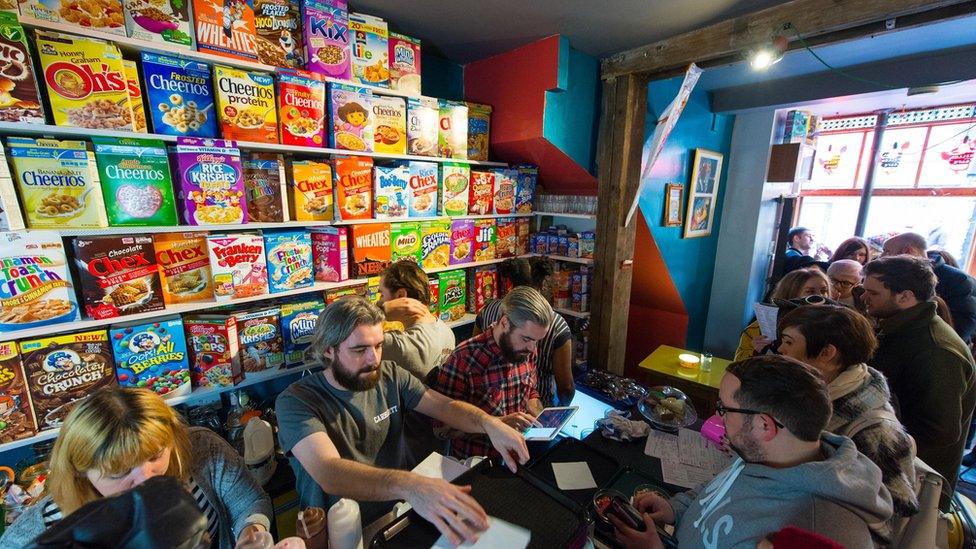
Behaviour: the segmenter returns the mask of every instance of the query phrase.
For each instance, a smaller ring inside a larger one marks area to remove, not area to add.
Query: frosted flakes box
[[[435,269],[448,267],[450,263],[451,237],[451,222],[447,220],[436,220],[420,222],[420,234],[421,238],[420,247],[421,264],[424,269]]]
[[[214,78],[216,90],[216,107],[222,135],[225,139],[269,143],[278,143],[277,119],[273,77],[269,74],[245,71],[240,69],[215,65],[214,70]]]
[[[305,0],[302,4],[303,27],[306,50],[306,68],[332,78],[343,80],[351,80],[352,76],[350,59],[351,55],[350,44],[348,8],[346,0]]]
[[[124,12],[126,33],[129,37],[141,40],[148,41],[176,49],[190,49],[193,44],[193,33],[189,10],[189,0],[124,0],[125,8]]]
[[[420,224],[415,222],[391,223],[391,261],[409,260],[415,263],[420,263],[422,259],[421,252],[421,239]]]
[[[244,375],[241,361],[236,318],[232,315],[193,315],[184,317],[184,326],[190,358],[191,383],[193,387],[230,387],[243,381]]]
[[[258,372],[269,369],[281,368],[284,364],[284,341],[281,328],[280,307],[266,307],[254,310],[235,313],[242,367],[245,374],[249,372]]]
[[[348,231],[346,227],[317,227],[312,229],[311,233],[315,280],[321,282],[339,282],[349,279]]]
[[[379,95],[373,96],[372,107],[373,115],[372,119],[374,140],[373,151],[394,154],[406,154],[407,150],[406,119],[406,104],[403,98]]]
[[[135,61],[123,60],[130,106],[133,117],[133,128],[135,132],[147,133],[148,129],[146,115],[143,100],[143,93],[139,78],[138,68]]]
[[[518,251],[518,244],[517,221],[513,218],[498,218],[496,221],[496,258],[504,258],[517,256]]]
[[[88,151],[84,142],[10,137],[7,141],[24,214],[29,229],[60,229],[66,226],[77,228],[103,228],[108,226],[108,220],[100,186],[96,178],[97,173],[93,154]]]
[[[432,162],[410,161],[410,176],[408,185],[409,199],[408,205],[410,217],[431,217],[437,215],[438,197],[438,178],[439,172],[437,164]]]
[[[324,146],[325,138],[326,86],[320,75],[312,72],[293,70],[280,70],[278,74],[278,102],[281,143],[288,145],[319,147]]]
[[[177,225],[177,214],[169,163],[165,144],[160,140],[154,139],[92,137],[103,196],[107,198],[106,204],[109,223],[113,226],[166,226]]]
[[[347,158],[335,158],[334,163],[336,219],[343,221],[365,219],[372,219],[372,159],[368,157],[349,157]]]
[[[476,215],[487,215],[494,213],[494,202],[496,177],[494,172],[472,170],[469,187],[469,214]]]
[[[267,267],[263,237],[259,234],[247,233],[213,235],[207,236],[211,271],[215,297],[217,301],[225,301],[235,298],[250,297],[267,294],[269,290]]]
[[[281,303],[281,326],[284,343],[285,363],[287,367],[301,365],[314,359],[306,354],[312,342],[319,316],[324,309],[325,304],[321,298],[309,298],[296,301]]]
[[[471,262],[473,257],[474,220],[466,219],[457,219],[451,221],[451,246],[450,265],[461,264]]]
[[[61,236],[56,231],[31,231],[27,232],[0,232],[0,333],[80,320],[75,288],[73,285]]]
[[[477,262],[496,259],[496,226],[495,219],[476,219],[474,222],[474,244],[473,261]]]
[[[421,97],[419,98],[407,98],[407,132],[408,154],[424,156],[438,156],[439,122],[439,104],[437,98]]]
[[[490,130],[490,119],[492,107],[488,105],[467,102],[468,112],[468,125],[467,152],[469,160],[482,161],[487,161],[489,156]]]
[[[202,63],[142,51],[141,56],[146,95],[154,133],[179,136],[218,137],[217,115],[213,110],[214,105],[210,68]]]
[[[371,118],[373,96],[370,89],[357,86],[335,83],[328,83],[328,89],[331,130],[329,134],[329,144],[331,148],[356,151],[372,151],[373,143],[373,131]]]
[[[310,232],[300,230],[286,230],[264,231],[269,286],[271,293],[276,293],[310,287],[314,281],[312,244]]]
[[[92,29],[100,32],[125,36],[126,32],[122,2],[118,0],[27,0],[19,2],[21,15],[35,19],[79,27],[79,30],[86,29]]]
[[[493,201],[494,207],[494,213],[500,215],[508,215],[512,214],[515,206],[515,195],[516,189],[517,171],[513,169],[499,169],[495,171],[495,192]]]
[[[421,41],[415,38],[396,33],[390,31],[388,40],[389,53],[390,89],[416,95],[421,95]]]
[[[403,162],[397,162],[384,166],[378,165],[373,168],[374,190],[374,214],[376,219],[402,219],[407,217],[409,213],[408,206],[408,190],[410,175],[409,163]]]
[[[0,12],[0,66],[5,67],[0,75],[0,121],[44,124],[45,120],[38,85],[26,39],[25,31],[18,21],[16,13],[4,12]],[[13,8],[15,12],[17,8],[15,2]]]
[[[369,224],[354,225],[351,228],[351,274],[353,278],[360,278],[380,275],[391,261],[391,227],[389,223],[373,223]]]
[[[220,3],[210,0],[193,0],[193,16],[195,27],[197,50],[243,60],[257,60],[257,45],[254,13],[252,0],[226,0]]]
[[[256,39],[258,59],[261,63],[286,68],[303,68],[305,59],[304,40],[301,25],[300,3],[288,0],[254,0]]]
[[[189,356],[182,321],[179,316],[160,318],[154,322],[136,321],[112,326],[109,332],[115,363],[117,382],[123,387],[148,389],[165,399],[189,394],[191,390],[189,366]]]
[[[248,222],[280,222],[289,220],[284,201],[287,194],[284,170],[284,159],[280,154],[251,152],[242,154],[242,165],[248,218]]]
[[[533,205],[535,198],[538,175],[538,167],[533,165],[521,164],[516,167],[515,208],[515,213],[524,214],[533,212]]]
[[[161,310],[165,308],[152,238],[146,235],[77,237],[71,241],[85,313],[90,319],[102,319]]]
[[[440,315],[440,319],[446,322],[459,320],[463,317],[466,311],[466,306],[465,302],[466,294],[466,275],[463,269],[443,272],[438,275],[439,285]]]
[[[233,141],[178,137],[174,159],[176,168],[175,175],[179,182],[179,197],[181,218],[186,225],[243,224],[248,217],[240,154]]]
[[[43,31],[36,31],[36,43],[53,117],[56,125],[73,127],[133,131],[133,120],[126,77],[121,52],[113,42]]]
[[[359,13],[349,13],[350,46],[352,53],[351,62],[352,80],[361,84],[383,87],[389,87],[388,28],[387,23],[381,18]]]
[[[469,189],[470,177],[470,167],[464,164],[454,163],[445,163],[441,165],[440,190],[440,199],[439,214],[450,216],[463,216],[468,214]]]
[[[214,300],[214,296],[207,241],[207,232],[185,232],[181,233],[163,233],[152,236],[156,257],[156,261],[160,275],[164,302],[168,305]]]
[[[328,163],[311,160],[296,160],[291,163],[292,178],[290,192],[288,193],[290,214],[292,219],[298,221],[332,221],[334,216],[332,168]]]
[[[498,298],[498,277],[496,265],[488,265],[474,268],[468,271],[467,293],[467,310],[469,313],[476,314],[484,307],[487,301]]]
[[[36,435],[37,428],[26,378],[16,342],[12,341],[0,342],[0,420],[0,443],[6,443]]]
[[[439,107],[438,156],[445,158],[467,159],[468,123],[468,108],[465,103],[440,99]]]

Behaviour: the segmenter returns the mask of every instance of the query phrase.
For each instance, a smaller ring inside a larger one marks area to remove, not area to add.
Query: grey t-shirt
[[[341,498],[326,494],[291,453],[295,445],[309,435],[319,432],[325,432],[335,445],[342,458],[383,468],[398,468],[400,464],[400,451],[404,410],[416,407],[427,389],[421,382],[392,362],[383,360],[380,365],[381,377],[376,387],[370,391],[354,392],[339,389],[331,385],[322,372],[307,376],[293,383],[278,396],[276,402],[276,413],[279,425],[279,439],[281,447],[288,457],[296,476],[296,484],[302,507],[314,506],[326,509]]]
[[[383,359],[392,361],[415,377],[423,381],[430,370],[441,365],[452,353],[456,345],[456,340],[452,329],[446,325],[443,321],[439,319],[433,322],[417,323],[403,331],[389,331],[385,333],[383,352]]]

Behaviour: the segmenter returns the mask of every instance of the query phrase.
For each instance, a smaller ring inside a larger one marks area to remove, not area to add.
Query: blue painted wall
[[[463,67],[439,56],[427,54],[422,51],[421,70],[422,94],[426,96],[460,101],[464,101],[464,88]]]
[[[566,37],[560,37],[559,89],[547,92],[543,126],[543,136],[589,172],[594,174],[594,163],[598,118],[597,114],[600,88],[598,60],[571,47]]]

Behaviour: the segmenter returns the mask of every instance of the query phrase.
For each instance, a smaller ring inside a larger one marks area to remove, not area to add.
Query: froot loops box
[[[146,388],[165,398],[187,395],[191,390],[188,354],[182,320],[177,316],[160,319],[153,323],[137,322],[114,325],[110,330],[110,336],[116,368],[116,377],[120,386],[127,387]]]

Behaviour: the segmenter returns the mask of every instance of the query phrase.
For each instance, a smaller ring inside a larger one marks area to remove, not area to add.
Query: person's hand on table
[[[674,524],[675,520],[675,513],[670,503],[663,497],[659,494],[654,492],[646,492],[636,497],[633,502],[633,506],[642,514],[646,514],[655,521],[662,524]]]
[[[532,414],[521,412],[516,412],[511,414],[506,415],[499,418],[502,422],[518,432],[523,432],[530,427],[541,427],[541,425]]]
[[[614,516],[610,515],[608,517],[616,529],[615,537],[617,541],[627,549],[663,549],[664,545],[657,531],[654,521],[649,514],[642,514],[646,530],[642,532],[631,528],[618,519]]]
[[[459,545],[463,542],[474,543],[478,538],[479,534],[488,528],[488,517],[486,512],[470,494],[471,486],[458,486],[441,479],[435,479],[416,475],[407,501],[416,512],[436,526],[441,533],[454,545]]]
[[[530,457],[524,437],[521,432],[523,429],[515,430],[504,418],[511,416],[525,416],[516,420],[529,426],[536,422],[534,417],[528,414],[518,413],[498,418],[489,416],[483,426],[493,446],[504,458],[506,465],[515,474],[518,465],[526,463]]]

